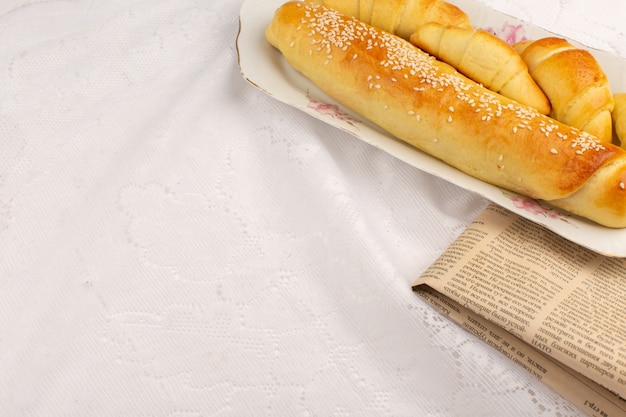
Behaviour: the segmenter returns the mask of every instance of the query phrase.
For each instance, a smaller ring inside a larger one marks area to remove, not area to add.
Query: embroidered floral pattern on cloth
[[[410,166],[336,128],[263,94],[244,80],[239,72],[236,42],[242,0],[106,0],[13,0],[0,4],[0,395],[0,416],[48,417],[53,416],[179,417],[222,416],[502,416],[565,417],[586,415],[539,381],[417,298],[409,286],[487,205],[482,198]],[[482,0],[488,6],[626,57],[622,0],[544,1]],[[361,126],[333,105],[313,100],[309,104],[324,118],[340,118]],[[513,28],[504,28],[505,36],[523,36]],[[258,48],[270,48],[260,38]]]

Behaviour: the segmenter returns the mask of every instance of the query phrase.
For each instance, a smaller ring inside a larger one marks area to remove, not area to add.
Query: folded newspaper
[[[569,241],[540,226],[492,203],[459,237],[413,284],[414,291],[447,316],[530,372],[594,417],[626,416],[626,259],[603,256]]]

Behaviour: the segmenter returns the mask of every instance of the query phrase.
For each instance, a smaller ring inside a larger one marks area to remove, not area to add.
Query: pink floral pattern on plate
[[[310,98],[307,107],[313,109],[318,113],[322,115],[331,117],[346,122],[354,127],[358,121],[340,110],[336,104],[330,104],[326,103]]]
[[[533,215],[540,215],[552,219],[557,219],[569,223],[567,215],[555,209],[544,206],[534,199],[506,192],[502,192],[506,197],[510,199],[516,209],[522,210]]]
[[[515,25],[505,22],[499,32],[492,27],[485,28],[484,30],[488,32],[492,33],[510,45],[513,45],[519,42],[527,40],[527,38],[524,34],[524,30],[523,25],[519,24]]]

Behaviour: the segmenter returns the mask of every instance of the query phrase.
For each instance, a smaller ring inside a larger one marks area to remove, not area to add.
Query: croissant
[[[614,94],[614,108],[612,112],[612,118],[614,127],[614,131],[616,136],[620,143],[621,147],[626,149],[626,92]]]
[[[285,61],[334,99],[400,140],[480,180],[541,200],[610,227],[626,228],[626,150],[611,144],[601,144],[593,136],[541,114],[535,110],[489,90],[461,74],[451,66],[434,58],[405,40],[357,20],[308,2],[294,1],[279,7],[264,34],[268,42],[280,51]]]
[[[608,143],[612,142],[612,125],[611,112],[614,106],[613,96],[610,87],[608,78],[599,64],[590,52],[575,47],[564,39],[553,37],[548,37],[537,40],[525,41],[518,43],[513,46],[528,66],[531,75],[546,94],[551,103],[552,111],[551,116],[562,122],[587,132],[595,136],[603,142]]]
[[[516,51],[507,43],[489,32],[440,24],[431,22],[421,26],[410,38],[411,43],[454,67],[460,72],[490,89],[512,99],[536,109],[543,114],[548,114],[550,110],[550,104],[547,97],[531,76],[527,66]]]
[[[345,15],[351,16],[371,25],[396,35],[407,40],[421,25],[432,21],[462,27],[471,27],[470,19],[466,13],[456,6],[442,0],[311,0],[312,2],[335,10]]]

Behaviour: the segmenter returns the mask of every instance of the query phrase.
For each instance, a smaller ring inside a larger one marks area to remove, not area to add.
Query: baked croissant
[[[612,112],[612,117],[615,135],[620,142],[622,148],[626,148],[626,92],[621,93],[616,93],[614,96],[614,108]]]
[[[431,22],[421,26],[410,38],[411,43],[451,65],[468,77],[490,89],[523,104],[534,108],[542,114],[548,114],[550,110],[550,104],[547,97],[531,76],[527,66],[516,51],[507,43],[489,32],[440,24],[435,22]]]
[[[480,180],[541,200],[610,227],[626,228],[626,150],[611,144],[601,144],[593,136],[541,114],[535,110],[489,90],[459,73],[451,66],[434,58],[405,40],[357,20],[308,2],[294,1],[280,7],[264,33],[270,44],[277,48],[288,63],[335,100],[401,140]]]
[[[551,116],[562,122],[587,132],[595,136],[604,143],[610,143],[612,139],[612,122],[611,115],[614,105],[613,97],[610,87],[608,78],[599,64],[590,52],[575,47],[564,39],[553,37],[548,37],[537,40],[525,41],[518,43],[513,46],[527,64],[531,75],[547,96],[551,103],[552,111]]]
[[[470,19],[466,13],[456,6],[442,0],[310,0],[314,3],[336,10],[341,13],[358,19],[368,24],[396,35],[407,40],[419,26],[432,21],[462,27],[471,27]]]

